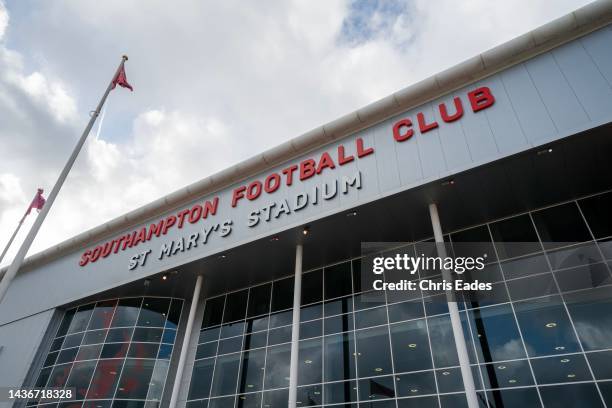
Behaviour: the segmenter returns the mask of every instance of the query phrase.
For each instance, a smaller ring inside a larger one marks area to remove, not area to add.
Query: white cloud
[[[492,2],[484,0],[468,0],[352,2],[340,0],[321,2],[302,0],[260,2],[248,8],[242,1],[205,2],[185,0],[178,3],[161,0],[85,2],[62,0],[41,3],[25,0],[10,4],[11,20],[0,2],[0,172],[3,182],[0,192],[0,246],[8,239],[11,230],[39,185],[49,190],[124,51],[130,57],[125,70],[136,92],[119,89],[112,92],[100,138],[91,137],[35,243],[36,251],[112,218],[377,99],[585,4],[587,0]]]

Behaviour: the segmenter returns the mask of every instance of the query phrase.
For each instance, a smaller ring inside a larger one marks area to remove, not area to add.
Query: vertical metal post
[[[468,352],[457,304],[451,292],[447,291],[446,293],[453,334],[460,365],[461,372],[469,408],[478,408],[479,406],[473,377],[470,365]],[[447,255],[443,237],[441,225],[436,204],[433,203],[429,205],[429,209],[438,255],[438,256],[444,259]],[[443,268],[442,276],[445,281],[449,282],[453,279],[449,270]]]
[[[296,247],[295,263],[294,286],[293,317],[291,346],[290,367],[289,393],[288,404],[288,408],[296,408],[297,404],[298,365],[300,326],[300,316],[301,294],[303,246],[299,243]]]
[[[178,396],[183,375],[189,344],[193,329],[194,322],[201,290],[203,278],[202,275],[198,275],[196,281],[189,313],[182,345],[179,357],[176,374],[172,390],[171,398],[169,404],[169,408],[175,408],[178,401]]]

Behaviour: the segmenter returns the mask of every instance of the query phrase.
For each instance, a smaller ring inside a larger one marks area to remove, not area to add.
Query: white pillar
[[[198,275],[196,281],[193,295],[182,345],[179,358],[170,401],[169,408],[175,408],[178,401],[178,396],[183,375],[190,339],[192,334],[195,317],[201,290],[203,278],[202,275]]]
[[[457,304],[451,292],[447,291],[446,293],[453,334],[460,365],[461,372],[469,408],[479,408],[479,406],[474,381],[470,365],[468,352]],[[439,258],[445,258],[447,255],[443,237],[441,225],[436,204],[433,203],[429,205],[430,216]],[[443,279],[449,282],[453,279],[449,270],[443,268],[442,273]]]
[[[299,362],[298,358],[299,354],[300,319],[301,293],[303,245],[299,244],[296,247],[295,263],[294,286],[293,317],[291,346],[290,369],[288,408],[296,408],[298,375],[298,368]]]

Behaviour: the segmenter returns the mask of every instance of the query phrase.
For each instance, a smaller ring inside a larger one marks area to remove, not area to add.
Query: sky
[[[96,125],[28,254],[32,254],[51,246],[344,115],[583,6],[590,0],[430,0],[314,1],[310,0],[212,1],[193,0],[77,1],[0,0],[0,249],[4,247],[39,186],[49,192],[121,59],[127,53],[126,73],[135,90],[115,89],[107,101],[102,126]],[[30,215],[3,263],[11,260],[36,215]]]

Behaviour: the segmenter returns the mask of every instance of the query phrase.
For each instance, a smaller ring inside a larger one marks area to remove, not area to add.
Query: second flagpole
[[[36,218],[31,228],[18,251],[13,261],[0,281],[0,306],[11,282],[14,278],[19,270],[23,262],[28,251],[54,202],[78,156],[110,92],[128,57],[124,55],[116,71],[108,85],[101,99],[96,108],[92,113],[89,121],[66,164],[60,174],[47,199],[46,203]]]

